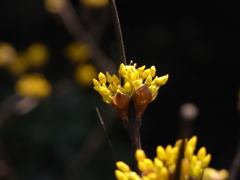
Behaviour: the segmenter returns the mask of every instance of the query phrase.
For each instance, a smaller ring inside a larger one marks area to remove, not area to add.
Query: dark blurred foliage
[[[157,99],[149,105],[142,119],[141,135],[143,148],[150,157],[154,157],[156,145],[162,145],[173,144],[178,137],[180,120],[179,111],[181,104],[188,102],[195,103],[199,108],[199,115],[194,125],[194,134],[198,136],[198,146],[205,146],[212,155],[211,166],[218,169],[230,167],[237,145],[240,123],[236,108],[237,96],[240,80],[240,44],[240,22],[239,3],[235,1],[194,1],[188,2],[158,1],[154,0],[146,1],[138,1],[116,0],[119,12],[125,44],[127,59],[148,67],[155,65],[159,76],[169,73],[170,77],[168,83],[160,89]],[[115,114],[113,108],[103,103],[97,93],[90,88],[83,87],[73,82],[69,67],[69,63],[63,55],[63,49],[66,44],[74,40],[67,31],[59,18],[47,12],[44,8],[42,0],[0,0],[0,41],[10,42],[19,50],[24,49],[35,41],[45,43],[51,52],[51,60],[42,71],[53,84],[61,81],[61,88],[56,87],[52,96],[26,115],[13,115],[7,119],[0,129],[1,146],[4,150],[4,155],[10,163],[18,179],[30,180],[35,179],[72,179],[67,174],[67,170],[76,157],[80,162],[76,163],[78,177],[73,179],[114,179],[115,160],[122,160],[134,166],[134,161],[131,146],[126,132],[117,116],[109,121],[108,114]],[[99,43],[103,50],[118,67],[117,51],[113,26],[111,20]],[[0,70],[0,97],[1,103],[13,93],[13,83],[10,77],[5,71]],[[113,149],[109,148],[108,140],[95,111],[95,106],[98,106],[106,123],[108,134],[113,144]],[[91,153],[91,157],[88,156],[95,144],[100,144],[95,153]],[[79,1],[73,1],[74,5],[78,11]],[[96,139],[90,139],[92,133],[97,133]],[[115,158],[112,150],[116,154]],[[84,161],[84,156],[88,161]],[[60,92],[66,90],[66,93]]]

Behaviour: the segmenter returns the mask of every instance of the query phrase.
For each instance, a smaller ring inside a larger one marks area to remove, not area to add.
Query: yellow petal
[[[101,84],[106,83],[106,77],[101,71],[98,76],[99,81]]]

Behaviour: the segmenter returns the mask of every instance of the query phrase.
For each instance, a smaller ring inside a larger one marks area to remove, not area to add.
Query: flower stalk
[[[131,100],[128,110],[129,111],[128,114],[129,116],[127,121],[123,121],[124,128],[125,128],[129,135],[130,141],[132,145],[134,152],[138,149],[141,149],[141,140],[140,135],[141,119],[139,119],[137,118],[133,103]]]
[[[124,64],[128,64],[126,62],[126,58],[123,39],[121,28],[120,22],[117,9],[116,5],[115,0],[109,0],[112,13],[113,21],[114,24],[116,37],[118,46],[119,56],[120,60],[122,60]]]

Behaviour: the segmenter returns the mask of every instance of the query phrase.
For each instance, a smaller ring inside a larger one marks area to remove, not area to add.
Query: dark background
[[[169,73],[169,82],[159,90],[159,94],[156,100],[150,104],[143,116],[141,132],[143,148],[149,157],[154,157],[156,145],[162,145],[173,144],[178,137],[180,124],[179,108],[183,103],[191,102],[197,105],[199,109],[199,115],[194,123],[193,134],[198,136],[198,147],[205,146],[212,155],[211,166],[218,169],[224,168],[229,169],[236,151],[239,133],[240,122],[236,107],[240,73],[239,68],[240,63],[239,44],[240,20],[239,3],[232,1],[223,2],[214,0],[197,2],[154,1],[117,0],[117,4],[122,27],[127,59],[148,67],[155,65],[159,76]],[[53,15],[45,10],[41,0],[1,0],[0,5],[0,41],[10,43],[20,51],[35,42],[44,42],[48,47],[51,54],[50,61],[45,68],[41,70],[53,84],[61,83],[61,87],[66,89],[63,94],[56,86],[51,97],[44,101],[29,113],[23,116],[15,115],[10,116],[0,128],[1,145],[4,150],[4,156],[10,163],[18,179],[114,179],[115,160],[123,160],[134,167],[134,161],[131,148],[127,134],[112,107],[104,104],[96,92],[90,88],[83,87],[74,81],[71,72],[71,66],[63,54],[63,48],[74,39],[68,32],[57,15]],[[119,62],[111,16],[99,43],[105,54],[118,66]],[[14,91],[14,83],[6,71],[0,68],[0,98],[3,103]],[[103,118],[106,122],[107,135],[101,126],[95,111],[95,106],[99,107]],[[81,5],[78,1],[72,1],[77,11]],[[97,16],[100,11],[89,11]],[[108,143],[110,139],[112,143],[112,149]]]

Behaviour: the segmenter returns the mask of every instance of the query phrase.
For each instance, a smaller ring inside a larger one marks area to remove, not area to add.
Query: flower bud
[[[152,95],[151,91],[145,83],[144,85],[140,86],[133,94],[132,99],[133,97],[134,109],[135,107],[136,117],[137,119],[141,119],[142,115],[144,112],[147,106],[152,100]]]
[[[112,104],[115,109],[119,114],[122,120],[128,120],[128,111],[129,103],[131,99],[129,96],[124,94],[120,92],[119,92],[113,97],[112,102]]]

